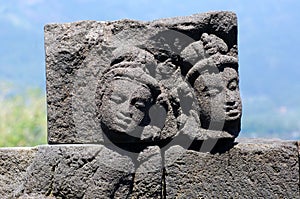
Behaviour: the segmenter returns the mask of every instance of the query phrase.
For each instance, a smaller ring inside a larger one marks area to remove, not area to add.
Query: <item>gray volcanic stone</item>
[[[26,170],[28,167],[32,162],[37,151],[37,148],[1,148],[0,151],[0,194],[1,198],[9,198],[13,195],[16,188],[17,187],[21,185],[23,178],[26,174]]]
[[[101,145],[53,145],[51,146],[39,146],[38,151],[35,157],[28,166],[27,173],[19,183],[18,186],[14,185],[14,197],[27,198],[161,198],[163,192],[162,187],[162,183],[163,173],[161,152],[158,146],[150,146],[139,153],[112,150],[105,146]]]
[[[242,140],[229,151],[224,153],[211,154],[189,150],[185,151],[181,146],[174,146],[166,152],[166,172],[165,176],[166,192],[166,198],[299,198],[299,162],[298,149],[295,142],[290,142],[284,141],[251,139],[249,140]]]
[[[152,145],[163,142],[168,142],[178,135],[186,137],[191,141],[224,138],[234,139],[239,134],[242,111],[239,87],[237,49],[237,19],[235,14],[231,12],[209,12],[190,16],[156,20],[151,22],[127,20],[108,22],[84,21],[62,24],[50,24],[45,26],[46,71],[47,77],[48,131],[48,140],[49,144],[84,143],[102,143],[106,144],[119,143],[141,143],[147,145]]]
[[[163,198],[163,186],[162,182],[163,176],[163,165],[161,153],[159,146],[150,146],[142,152],[139,155],[137,159],[139,164],[137,169],[135,173],[134,180],[133,192],[131,196],[133,198]]]
[[[0,149],[0,158],[1,183],[0,190],[1,198],[21,198],[25,199],[38,198],[173,198],[299,198],[299,150],[295,142],[275,140],[243,139],[228,151],[216,150],[212,153],[195,151],[196,148],[187,150],[176,144],[165,151],[156,146],[148,146],[138,153],[117,149],[113,146],[93,145],[55,145],[30,148]],[[206,151],[205,147],[200,146],[200,151]]]
[[[129,157],[121,155],[101,145],[65,145],[61,146],[57,145],[55,146],[40,146],[38,149],[38,153],[30,166],[21,186],[17,190],[16,196],[25,198],[38,196],[41,198],[51,197],[58,198],[127,198],[132,192],[134,170],[135,170],[133,162]]]

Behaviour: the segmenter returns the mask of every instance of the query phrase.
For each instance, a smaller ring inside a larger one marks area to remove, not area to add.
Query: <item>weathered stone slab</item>
[[[154,146],[147,149],[140,153],[129,153],[122,155],[122,151],[116,152],[102,145],[52,145],[50,146],[39,146],[35,157],[28,166],[26,174],[21,181],[19,180],[19,184],[13,186],[14,190],[13,194],[8,195],[11,197],[30,198],[133,198],[137,197],[142,198],[160,198],[162,193],[162,160],[159,148]]]
[[[145,143],[149,145],[160,142],[168,142],[179,134],[184,135],[190,139],[205,140],[211,138],[235,138],[240,131],[241,109],[241,103],[238,84],[237,37],[237,22],[236,15],[231,12],[211,12],[185,17],[179,17],[146,22],[127,20],[108,22],[85,21],[62,24],[50,24],[45,26],[46,69],[47,77],[48,131],[49,143],[138,143]]]
[[[271,140],[242,140],[229,151],[221,154],[211,154],[188,150],[174,161],[177,153],[185,150],[178,146],[171,147],[166,153],[166,173],[165,177],[166,189],[166,198],[299,198],[299,161],[298,150],[295,142],[277,141]]]
[[[27,175],[22,186],[19,191],[19,195],[29,195],[39,194],[45,196],[50,196],[60,198],[107,198],[118,197],[125,198],[130,193],[134,170],[134,165],[128,157],[120,155],[100,145],[88,146],[60,146],[43,146],[39,147],[38,153],[32,164],[28,169]]]
[[[295,142],[268,140],[243,139],[227,152],[217,153],[200,152],[193,150],[187,150],[177,145],[169,148],[164,152],[157,146],[150,146],[138,153],[119,150],[113,150],[113,147],[100,145],[55,145],[30,148],[0,149],[1,182],[0,190],[1,198],[217,198],[299,198],[299,152]],[[203,147],[199,147],[203,151]]]
[[[138,165],[135,173],[134,180],[133,192],[131,196],[133,198],[164,198],[164,189],[162,181],[163,181],[163,162],[160,149],[158,146],[151,146],[138,155]]]
[[[21,184],[23,179],[26,174],[26,170],[32,162],[37,151],[37,149],[35,148],[1,148],[0,151],[0,194],[1,198],[10,198],[10,197],[16,189],[17,186],[18,188]]]

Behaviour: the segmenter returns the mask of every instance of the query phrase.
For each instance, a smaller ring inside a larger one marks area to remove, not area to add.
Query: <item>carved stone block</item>
[[[166,198],[261,198],[299,198],[299,162],[298,149],[295,142],[291,142],[275,140],[259,140],[252,139],[248,140],[242,140],[228,152],[213,154],[194,151],[192,150],[186,150],[179,146],[174,146],[167,151],[165,155],[166,159]]]
[[[201,147],[197,152],[196,148],[187,150],[177,144],[163,151],[156,146],[151,146],[139,153],[125,154],[121,151],[116,151],[102,145],[49,145],[23,149],[0,149],[0,190],[1,198],[111,198],[271,198],[299,198],[299,148],[295,142],[267,140],[246,139],[237,143],[228,151],[207,153],[205,147]]]
[[[134,154],[130,156],[123,155],[102,145],[56,145],[52,146],[39,146],[38,151],[28,167],[26,175],[19,182],[18,186],[14,186],[14,193],[10,195],[11,197],[32,198],[125,198],[161,198],[162,194],[162,160],[159,148],[154,146],[146,149],[140,154]]]
[[[175,137],[180,137],[190,144],[194,140],[201,140],[225,138],[232,139],[238,136],[240,130],[241,112],[241,102],[239,90],[238,64],[237,53],[237,23],[236,14],[229,12],[210,12],[186,17],[179,17],[148,22],[125,20],[110,22],[85,21],[62,24],[50,24],[45,26],[46,69],[47,75],[48,131],[48,143],[85,143],[124,144],[139,143],[147,146],[155,144],[162,146],[172,143]]]
[[[27,175],[26,174],[27,169],[31,164],[38,149],[34,148],[1,148],[0,151],[0,194],[1,198],[5,199],[8,198],[13,198],[14,192],[20,186],[21,186],[23,178]]]

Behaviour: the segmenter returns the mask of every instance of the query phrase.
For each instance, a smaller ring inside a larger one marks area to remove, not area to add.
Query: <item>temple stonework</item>
[[[242,108],[239,86],[239,70],[237,36],[237,16],[231,12],[210,12],[190,16],[156,20],[151,22],[124,20],[109,22],[85,21],[61,24],[49,24],[45,26],[48,126],[48,144],[30,148],[0,148],[0,198],[299,198],[299,150],[297,142],[289,141],[254,139],[236,139],[241,131]]]

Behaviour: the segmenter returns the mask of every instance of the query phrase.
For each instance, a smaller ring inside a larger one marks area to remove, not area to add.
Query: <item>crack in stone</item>
[[[83,164],[81,164],[75,169],[81,169],[82,168],[89,163],[90,163],[96,159],[98,155],[102,150],[103,149],[98,149],[100,150],[97,150],[95,154],[91,157],[85,159],[81,159],[83,162]]]
[[[164,199],[167,197],[166,188],[166,175],[165,160],[166,162],[165,157],[165,150],[160,149],[162,161],[162,174],[161,189],[161,198]]]
[[[61,161],[57,161],[56,164],[53,165],[51,169],[52,174],[51,176],[49,189],[48,190],[45,194],[47,196],[51,196],[53,192],[53,186],[55,173],[58,166],[60,162]]]
[[[166,199],[167,195],[166,190],[166,178],[165,174],[166,176],[166,171],[165,167],[163,167],[162,172],[162,179],[161,184],[162,182],[161,186],[162,188],[161,193],[161,197],[162,199]]]

